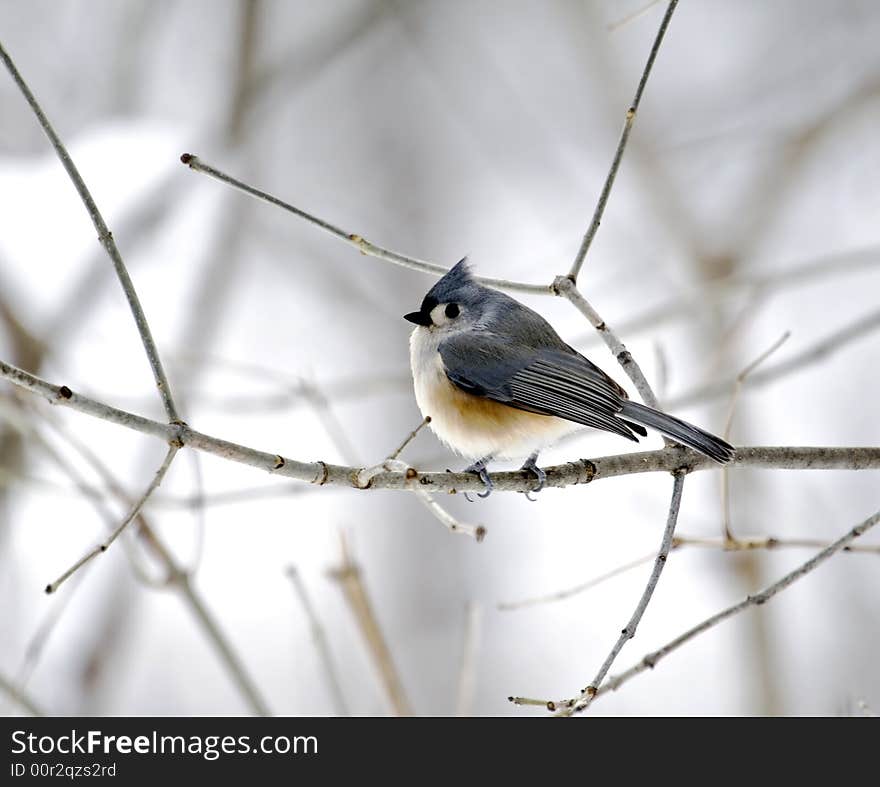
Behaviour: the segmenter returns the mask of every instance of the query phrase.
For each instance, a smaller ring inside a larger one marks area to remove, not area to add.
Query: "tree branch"
[[[388,646],[380,627],[362,579],[359,567],[352,560],[345,537],[342,541],[342,565],[331,574],[340,584],[347,602],[353,613],[379,673],[389,702],[396,716],[412,716],[413,712]]]
[[[109,255],[130,307],[169,421],[175,423],[180,421],[169,385],[154,340],[132,281],[111,233],[79,172],[69,154],[31,91],[3,46],[0,43],[0,56],[15,83],[32,109],[40,125],[50,141],[82,201],[97,232],[99,240]]]
[[[344,693],[337,673],[329,643],[319,618],[298,570],[294,565],[289,565],[285,572],[292,584],[298,599],[308,620],[313,642],[320,658],[332,698],[335,714],[343,716],[350,715]]]
[[[572,597],[656,558],[657,554],[656,549],[643,556],[574,586],[542,595],[511,602],[502,602],[497,605],[498,611],[511,611],[537,605],[559,601]],[[672,546],[673,550],[676,546],[674,539]]]
[[[741,536],[734,539],[702,537],[682,535],[674,535],[671,550],[676,551],[683,547],[694,547],[716,549],[725,552],[742,552],[791,548],[826,548],[829,542],[818,539],[806,538],[780,538],[762,535]],[[499,602],[496,607],[500,611],[511,611],[533,606],[569,599],[648,562],[657,556],[657,551],[653,551],[627,563],[620,565],[609,571],[573,586],[542,595],[509,602]],[[880,544],[845,546],[843,551],[847,552],[880,555]]]
[[[880,310],[874,309],[814,343],[795,355],[753,373],[743,382],[743,389],[749,389],[765,385],[824,358],[840,349],[844,345],[880,329]],[[678,408],[728,395],[737,380],[734,378],[706,384],[669,399],[668,406]]]
[[[411,491],[412,483],[417,482],[429,492],[481,491],[484,487],[476,476],[468,473],[382,471],[371,477],[366,485],[359,483],[358,476],[366,469],[330,464],[322,461],[304,462],[258,450],[199,432],[186,425],[169,425],[118,409],[73,392],[67,386],[56,386],[0,360],[0,376],[59,405],[168,441],[178,438],[185,446],[274,474],[322,486],[329,485],[360,489],[391,489]],[[720,468],[712,460],[676,445],[664,449],[577,460],[546,468],[547,486],[559,488],[635,473],[684,471],[689,472]],[[754,446],[737,448],[737,454],[730,467],[798,470],[823,469],[859,470],[880,468],[880,447],[828,447]],[[534,485],[534,478],[528,471],[493,472],[494,490],[528,492]]]
[[[456,707],[456,716],[463,717],[472,715],[473,700],[475,692],[478,667],[478,656],[480,648],[480,638],[482,627],[482,606],[477,602],[468,602],[465,612],[465,624],[463,636],[461,659],[458,680]]]
[[[55,593],[64,582],[93,559],[107,550],[132,521],[136,518],[151,495],[161,484],[180,446],[179,444],[172,443],[163,461],[146,490],[135,502],[125,519],[112,532],[109,537],[79,560],[57,579],[46,586],[45,593],[50,594]]]
[[[671,0],[664,15],[654,41],[635,93],[634,99],[626,113],[624,123],[614,157],[590,223],[568,275],[575,284],[593,240],[598,230],[631,131],[644,89],[663,39],[679,0]]]
[[[818,553],[812,558],[763,590],[709,617],[657,650],[644,656],[639,662],[621,674],[612,677],[597,691],[597,696],[616,690],[622,685],[640,673],[653,668],[662,659],[692,639],[748,608],[762,605],[783,590],[815,569],[834,555],[844,549],[852,542],[880,522],[879,511],[853,528],[843,536]]]
[[[569,714],[586,710],[593,700],[611,666],[628,640],[634,638],[639,623],[652,597],[672,546],[674,533],[680,509],[685,473],[679,471],[674,474],[674,485],[666,524],[659,552],[656,557],[653,569],[644,591],[629,622],[623,630],[614,646],[592,681],[581,693],[579,697],[566,703]]]
[[[12,700],[32,716],[41,718],[44,714],[40,708],[24,693],[12,682],[5,677],[4,675],[0,674],[0,690],[4,693]]]
[[[729,403],[723,436],[725,440],[730,441],[730,435],[734,417],[740,394],[744,383],[750,374],[763,363],[789,339],[791,331],[785,331],[779,339],[750,363],[737,375]],[[723,534],[728,541],[735,541],[731,525],[731,516],[729,486],[729,474],[726,469],[722,469],[721,480],[721,496],[722,530]]]
[[[555,293],[565,298],[589,320],[636,388],[640,396],[646,405],[657,408],[658,404],[656,396],[641,369],[621,340],[578,289],[572,279],[566,276],[558,276],[554,282],[553,289]]]
[[[197,172],[208,175],[249,195],[279,207],[316,226],[359,250],[362,254],[374,257],[410,269],[441,276],[447,273],[449,269],[439,264],[422,260],[388,249],[375,245],[358,234],[348,232],[329,222],[292,205],[266,192],[249,185],[205,163],[193,154],[186,153],[181,156],[181,162]],[[501,289],[547,295],[551,294],[549,286],[523,283],[502,279],[476,277],[481,283]]]

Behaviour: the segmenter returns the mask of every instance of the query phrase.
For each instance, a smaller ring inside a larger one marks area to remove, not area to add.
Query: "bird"
[[[403,316],[416,326],[410,335],[410,358],[416,404],[441,442],[472,462],[463,472],[477,474],[485,487],[479,497],[488,497],[494,487],[487,466],[493,460],[527,458],[521,469],[536,476],[533,492],[540,492],[546,484],[546,472],[536,464],[540,451],[566,435],[585,426],[607,431],[636,442],[651,429],[724,465],[735,457],[735,448],[721,438],[662,411],[630,400],[626,391],[606,373],[563,340],[543,316],[506,294],[478,283],[465,256],[426,293],[419,309]]]

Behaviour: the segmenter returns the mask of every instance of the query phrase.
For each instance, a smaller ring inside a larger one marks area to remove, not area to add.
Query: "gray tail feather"
[[[672,416],[636,402],[625,400],[620,415],[643,425],[654,429],[675,441],[699,452],[722,464],[729,462],[734,458],[735,449],[726,441],[703,430]]]

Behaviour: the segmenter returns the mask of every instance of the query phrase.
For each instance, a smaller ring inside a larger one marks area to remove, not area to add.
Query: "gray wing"
[[[609,431],[634,440],[633,429],[645,435],[643,428],[618,418],[626,392],[595,365],[566,345],[561,348],[545,348],[538,350],[518,350],[491,333],[470,333],[444,340],[438,348],[449,380],[463,391],[530,412],[558,417],[588,426]]]

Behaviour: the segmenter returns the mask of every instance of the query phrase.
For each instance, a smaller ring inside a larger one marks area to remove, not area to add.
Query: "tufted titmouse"
[[[480,285],[472,276],[465,258],[442,277],[426,295],[419,310],[404,316],[417,326],[410,337],[411,363],[416,400],[423,415],[431,418],[430,425],[439,438],[453,450],[475,461],[464,471],[478,474],[486,488],[483,498],[493,490],[486,466],[491,459],[529,456],[522,469],[531,471],[537,478],[536,492],[543,488],[547,476],[535,463],[540,450],[583,425],[610,431],[634,441],[650,427],[722,464],[734,458],[734,448],[722,439],[667,414],[628,399],[626,391],[590,361],[563,341],[542,316],[505,294]]]

